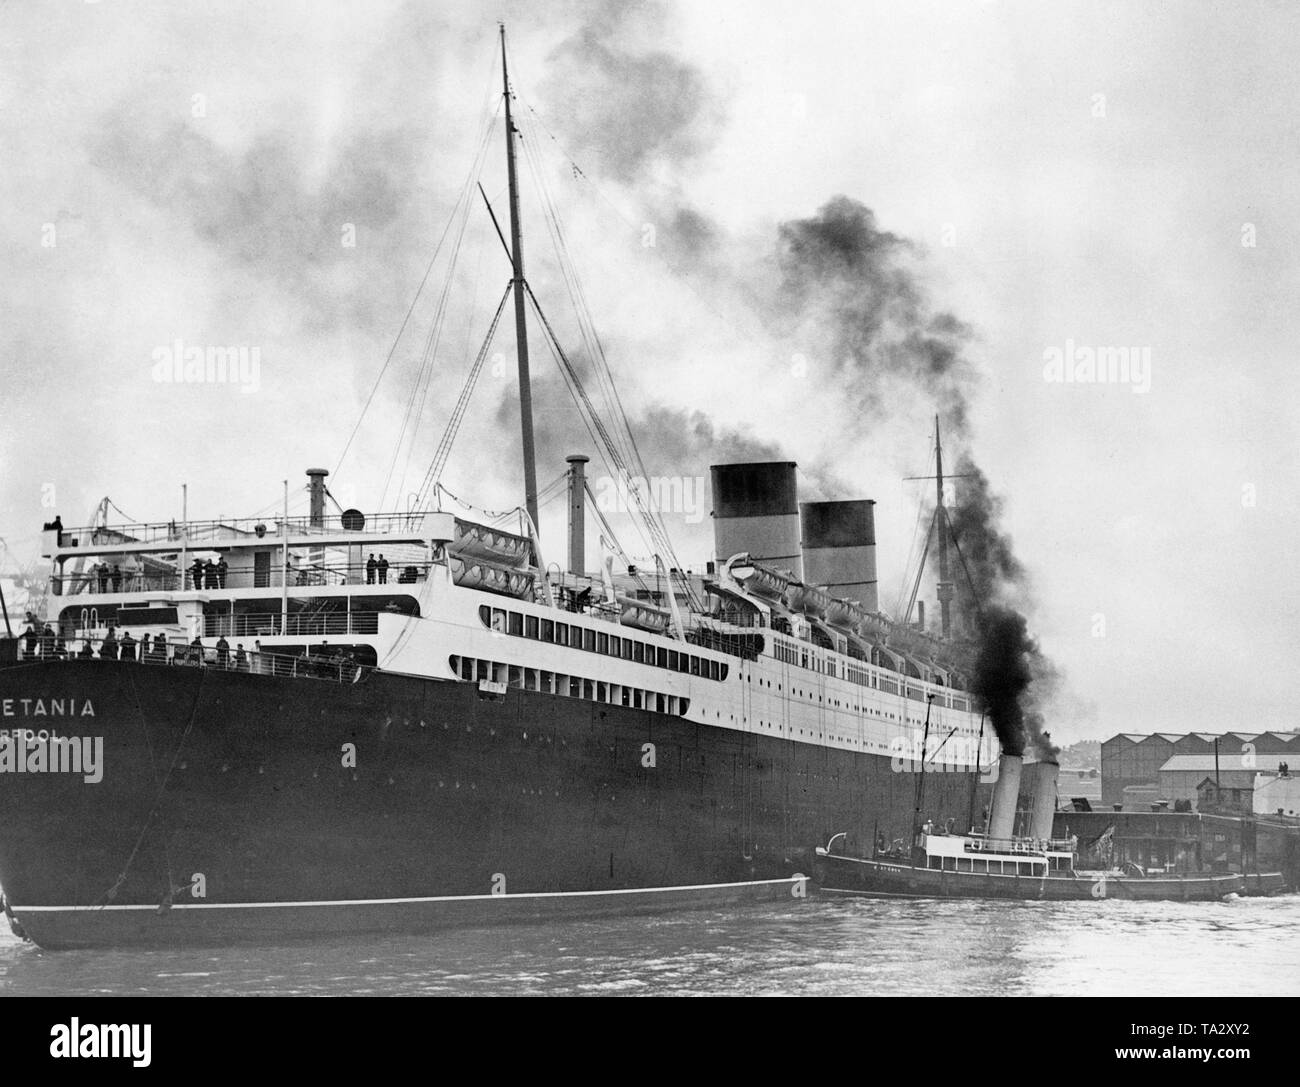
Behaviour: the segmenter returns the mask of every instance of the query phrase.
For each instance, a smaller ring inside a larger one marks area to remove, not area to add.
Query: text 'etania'
[[[30,698],[5,698],[0,701],[0,713],[5,717],[58,717],[95,716],[92,699],[78,699],[69,697],[56,699]]]

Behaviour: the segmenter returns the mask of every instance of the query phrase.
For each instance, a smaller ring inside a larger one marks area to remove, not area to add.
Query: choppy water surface
[[[1300,895],[1270,899],[1232,899],[1219,903],[1052,903],[813,901],[782,906],[457,931],[420,938],[376,938],[236,950],[44,952],[0,934],[0,994],[238,995],[243,994],[526,995],[669,994],[941,995],[1300,995]]]

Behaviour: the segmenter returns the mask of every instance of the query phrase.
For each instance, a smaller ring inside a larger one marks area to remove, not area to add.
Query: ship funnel
[[[858,602],[863,610],[872,613],[878,612],[878,587],[877,582],[874,519],[874,501],[870,500],[803,502],[799,505],[803,563],[803,577],[806,583],[823,586],[832,597]]]
[[[1033,802],[1030,834],[1033,838],[1046,840],[1052,837],[1053,823],[1056,809],[1059,766],[1055,761],[1042,761],[1031,765],[1029,769],[1035,773],[1031,780],[1033,787]]]
[[[793,572],[800,581],[804,576],[799,541],[799,518],[795,461],[711,465],[715,547],[718,560],[724,562],[735,554],[746,552],[759,564]]]
[[[591,458],[581,454],[572,454],[565,459],[569,465],[568,480],[568,566],[570,573],[581,577],[585,572],[585,465]]]
[[[310,510],[310,526],[315,527],[323,527],[325,518],[325,477],[329,474],[328,470],[320,468],[310,468],[306,473],[309,478]]]
[[[1013,835],[1022,771],[1023,757],[1003,753],[999,763],[999,774],[995,786],[987,833],[991,839],[1010,839]]]

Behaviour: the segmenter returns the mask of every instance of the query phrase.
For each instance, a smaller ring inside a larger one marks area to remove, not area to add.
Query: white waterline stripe
[[[223,903],[176,903],[169,909],[241,909],[358,906],[529,899],[683,892],[794,884],[803,881],[809,877],[797,876],[781,879],[700,885],[565,892],[532,892],[496,895],[492,894],[382,899],[285,902]],[[24,906],[12,902],[8,903],[13,912],[82,912],[148,910],[157,911],[158,905]]]

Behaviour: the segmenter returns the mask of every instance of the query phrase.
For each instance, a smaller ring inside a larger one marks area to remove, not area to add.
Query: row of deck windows
[[[1044,874],[1044,863],[1025,860],[1002,860],[998,859],[944,856],[946,857],[930,856],[928,860],[928,867],[932,869],[993,874],[1032,876]]]
[[[592,628],[483,605],[479,609],[480,619],[488,628],[500,633],[568,647],[719,681],[727,679],[729,665],[725,663],[685,652],[658,646],[637,639]],[[852,664],[847,664],[844,678],[858,685],[897,695],[903,693],[913,701],[925,701],[922,689],[883,675],[878,676]],[[775,659],[806,669],[810,668],[835,676],[834,662],[823,660],[820,654],[808,652],[806,647],[777,638],[773,646]],[[969,710],[969,701],[951,696],[952,709]]]
[[[691,700],[680,696],[538,669],[468,657],[454,655],[449,658],[451,670],[464,681],[493,682],[525,690],[539,692],[673,715],[685,715]]]
[[[725,663],[686,652],[656,646],[634,638],[582,626],[482,605],[479,609],[480,619],[489,629],[501,633],[568,647],[718,681],[726,680],[729,666]]]
[[[895,695],[903,693],[910,699],[921,702],[925,700],[924,689],[882,675],[878,675],[852,662],[846,662],[843,672],[843,678],[859,686],[880,690]],[[837,675],[836,662],[832,659],[823,660],[818,653],[808,653],[807,648],[800,644],[777,639],[773,643],[773,655],[776,660],[799,667],[823,672],[832,677]],[[953,709],[965,711],[970,709],[969,700],[950,693],[950,704]],[[943,695],[939,694],[940,704],[943,704]]]

